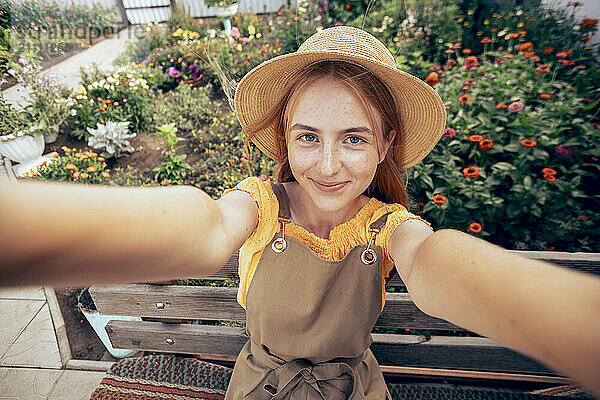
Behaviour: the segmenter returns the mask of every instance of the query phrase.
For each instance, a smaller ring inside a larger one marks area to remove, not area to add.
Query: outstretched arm
[[[28,182],[11,183],[0,180],[0,286],[49,285],[68,286],[150,281],[180,278],[205,277],[217,271],[248,237],[256,225],[257,215],[256,205],[249,195],[236,191],[216,201],[200,190],[190,186],[152,187],[141,188],[100,186],[58,182]]]
[[[421,221],[407,221],[399,226],[391,238],[389,245],[390,253],[413,301],[425,313],[445,320],[484,336],[525,354],[547,365],[556,371],[575,380],[600,398],[600,291],[600,278],[513,254],[498,246],[459,231],[446,229],[431,233]]]

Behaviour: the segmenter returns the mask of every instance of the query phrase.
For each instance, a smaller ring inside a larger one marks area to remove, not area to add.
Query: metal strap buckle
[[[366,265],[371,265],[377,261],[377,257],[376,253],[372,248],[371,250],[371,246],[374,242],[374,237],[379,233],[380,229],[370,229],[371,233],[371,237],[366,249],[362,252],[361,257],[361,261]]]
[[[272,250],[276,253],[281,253],[286,249],[287,245],[287,243],[285,239],[285,223],[290,221],[288,220],[290,219],[283,218],[279,218],[280,221],[282,225],[282,232],[281,237],[280,237],[276,239],[272,242]]]

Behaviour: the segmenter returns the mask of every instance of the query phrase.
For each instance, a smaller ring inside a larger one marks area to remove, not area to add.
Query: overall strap
[[[289,207],[289,199],[285,190],[282,184],[277,182],[271,182],[271,186],[274,193],[278,200],[279,204],[279,217],[287,220],[291,220],[291,215]]]
[[[369,230],[374,231],[377,233],[385,226],[388,216],[393,212],[388,212],[383,215],[374,222],[369,226]]]
[[[370,225],[369,228],[375,235],[380,232],[380,230],[384,227],[388,217],[391,213],[392,212],[388,212],[383,215]],[[385,280],[386,285],[390,282],[393,277],[397,272],[395,266],[394,266],[390,272],[388,277]]]

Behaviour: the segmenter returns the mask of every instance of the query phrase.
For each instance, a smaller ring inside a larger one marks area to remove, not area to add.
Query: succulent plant
[[[98,123],[96,129],[86,128],[91,135],[88,139],[88,145],[98,150],[104,150],[101,156],[108,157],[119,157],[125,152],[133,152],[134,148],[130,144],[129,139],[135,137],[137,133],[129,133],[128,129],[129,121],[121,122],[107,121],[106,125]]]

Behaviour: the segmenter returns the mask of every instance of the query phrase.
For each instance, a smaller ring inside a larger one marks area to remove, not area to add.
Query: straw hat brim
[[[389,88],[397,103],[402,123],[401,131],[404,136],[404,144],[403,159],[398,167],[404,170],[414,166],[429,154],[441,137],[446,123],[446,111],[443,102],[435,90],[422,80],[394,67],[363,56],[328,50],[320,50],[285,54],[266,61],[257,66],[244,76],[237,86],[234,100],[236,113],[242,127],[255,123],[280,99],[295,74],[315,62],[326,60],[347,61],[362,66],[377,76]],[[270,126],[252,135],[252,141],[270,158],[277,160],[277,151],[274,126]]]

